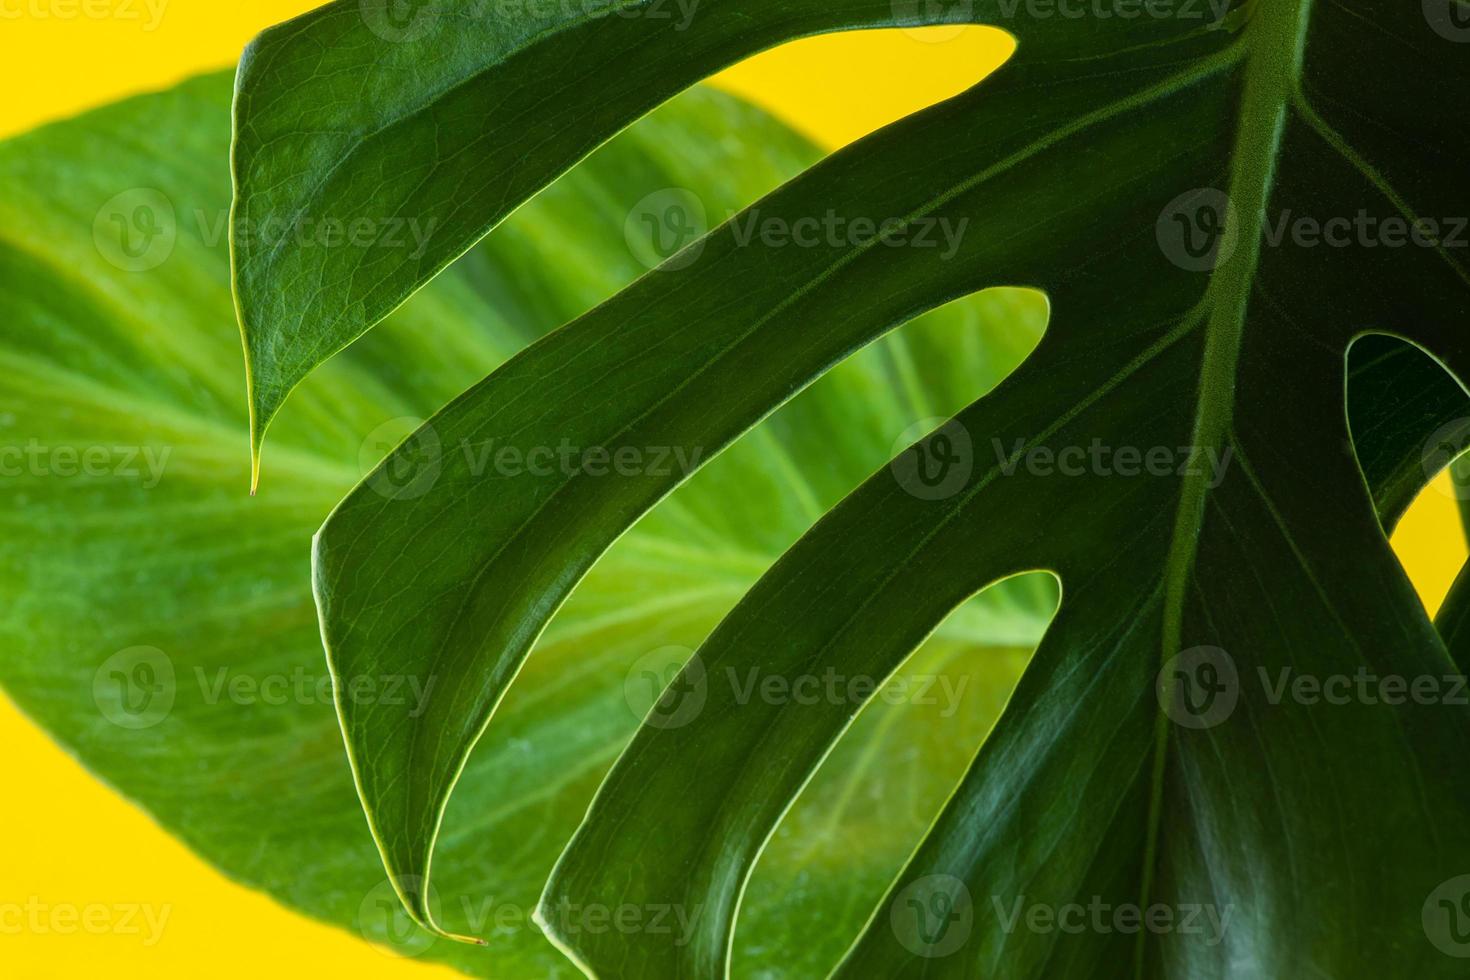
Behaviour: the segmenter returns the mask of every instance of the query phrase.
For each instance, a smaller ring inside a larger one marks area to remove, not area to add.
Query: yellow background
[[[0,932],[0,977],[69,978],[102,974],[118,980],[211,977],[397,976],[456,976],[453,971],[382,953],[351,934],[298,917],[262,896],[230,883],[83,770],[0,697],[0,745],[4,745],[9,789],[0,820],[0,903],[102,904],[147,903],[170,909],[161,940],[150,948],[138,936]],[[136,92],[164,87],[195,72],[231,65],[248,38],[265,27],[317,5],[309,0],[152,0],[163,11],[151,30],[146,0],[0,0],[0,138]],[[810,39],[767,53],[720,75],[716,83],[759,102],[824,145],[835,148],[924,105],[956,93],[996,66],[1012,49],[1007,36],[979,29],[941,28],[925,32],[888,31]],[[1436,608],[1466,554],[1446,480],[1424,494],[1393,541],[1430,609]]]

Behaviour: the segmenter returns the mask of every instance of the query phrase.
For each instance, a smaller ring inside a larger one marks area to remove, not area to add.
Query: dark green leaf
[[[1416,7],[1298,2],[1251,3],[1211,29],[1182,18],[1024,20],[1017,57],[992,80],[828,159],[615,298],[532,347],[433,418],[430,431],[445,444],[490,439],[519,448],[673,446],[710,456],[845,355],[919,312],[991,285],[1038,286],[1052,304],[1047,338],[1015,376],[863,485],[785,556],[711,637],[679,685],[751,665],[788,683],[832,668],[880,675],[897,668],[934,625],[979,588],[1016,572],[1048,568],[1061,577],[1067,600],[994,734],[846,963],[853,975],[1115,976],[1455,975],[1455,944],[1435,897],[1470,867],[1470,787],[1447,776],[1469,750],[1466,708],[1444,695],[1430,705],[1352,698],[1342,705],[1273,694],[1282,678],[1443,677],[1454,667],[1388,548],[1348,427],[1344,399],[1348,348],[1370,332],[1406,339],[1470,377],[1470,271],[1451,239],[1470,202],[1459,174],[1470,140],[1443,100],[1464,89],[1463,52]],[[544,622],[603,551],[679,480],[643,472],[603,481],[581,472],[485,481],[465,466],[443,465],[431,494],[391,499],[360,489],[340,506],[317,539],[317,587],[330,658],[344,679],[394,667],[448,680],[420,718],[344,705],[343,722],[391,870],[421,882],[452,782]],[[618,763],[548,887],[542,916],[577,961],[599,975],[721,976],[748,871],[782,813],[853,716],[853,705],[754,702],[706,680],[704,710],[677,732],[649,724]],[[1212,909],[1221,929],[1042,929],[1007,914],[1095,901],[1112,908]],[[702,911],[693,940],[572,929],[556,916],[564,905],[614,902]],[[745,231],[831,216],[842,222],[900,220],[904,240],[840,237],[801,247]],[[1424,444],[1372,456],[1385,523],[1404,505],[1401,478]],[[1095,446],[1168,456],[1152,475],[1116,460],[1061,472],[1055,453]],[[1191,716],[1187,680],[1231,679],[1229,718]],[[915,483],[915,465],[957,457],[959,474],[943,496]],[[915,918],[969,904],[956,948]],[[912,240],[928,221],[964,229],[950,255]],[[1407,240],[1409,224],[1434,220],[1433,241]]]
[[[739,207],[815,158],[814,150],[749,106],[709,92],[692,92],[637,124],[539,196],[373,333],[306,383],[277,428],[270,493],[247,497],[239,338],[231,320],[227,254],[229,78],[210,76],[0,145],[0,488],[0,574],[7,598],[0,622],[0,683],[18,705],[87,765],[225,873],[297,909],[390,947],[484,976],[571,977],[577,973],[529,920],[547,874],[605,770],[635,728],[648,657],[683,659],[782,549],[883,459],[908,421],[952,410],[1014,366],[1039,337],[1044,312],[1034,296],[999,294],[949,309],[852,361],[722,459],[621,540],[548,630],[499,717],[501,741],[471,761],[460,782],[434,881],[440,905],[455,926],[487,937],[488,951],[433,938],[400,913],[351,783],[310,593],[309,538],[332,505],[415,422],[544,331],[596,303],[645,269],[627,247],[623,218],[639,199],[673,185],[691,189],[714,208]],[[1047,581],[990,594],[945,625],[913,670],[952,676],[964,700],[872,710],[835,772],[814,782],[781,846],[792,859],[770,869],[747,907],[761,922],[799,922],[803,897],[847,904],[847,915],[749,954],[752,972],[832,961],[918,838],[1002,704],[1055,602]],[[358,695],[415,707],[421,693],[400,672],[377,678]],[[889,379],[939,369],[951,379],[910,396]],[[815,444],[813,418],[848,418],[844,435]],[[903,764],[920,744],[929,763],[920,777]]]
[[[266,427],[299,381],[396,307],[539,189],[624,127],[684,88],[722,67],[787,39],[824,31],[968,19],[962,5],[935,17],[916,2],[745,0],[738,4],[675,0],[591,0],[587,2],[504,5],[477,0],[339,0],[265,33],[249,46],[239,66],[233,160],[237,192],[232,218],[236,290],[249,367],[253,450],[258,454]],[[362,222],[371,246],[312,247],[292,231],[303,223],[313,231],[331,222],[346,230]],[[389,229],[403,230],[392,247]]]

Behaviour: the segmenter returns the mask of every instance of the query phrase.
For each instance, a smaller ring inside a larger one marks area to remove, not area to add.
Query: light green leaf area
[[[494,977],[574,975],[529,918],[549,870],[657,689],[650,680],[681,662],[778,554],[888,456],[916,421],[950,414],[1001,379],[1037,343],[1046,311],[1035,293],[997,291],[940,309],[850,359],[706,467],[619,541],[550,624],[460,781],[439,844],[434,898],[448,927],[487,938],[488,950],[434,938],[409,923],[386,879],[344,756],[310,590],[310,538],[332,506],[415,424],[542,333],[589,308],[647,270],[636,254],[648,196],[680,187],[718,220],[814,161],[814,149],[752,107],[710,91],[693,91],[644,119],[531,202],[375,331],[312,375],[274,426],[271,465],[259,496],[248,497],[247,421],[228,260],[230,78],[211,75],[0,144],[0,552],[0,682],[17,704],[90,768],[226,874],[299,910],[407,952]],[[789,815],[747,894],[741,969],[760,976],[810,976],[841,955],[949,792],[997,714],[1057,601],[1050,578],[1009,581],[959,609],[897,678],[901,698],[877,697]],[[413,705],[423,691],[385,675],[347,693],[365,703]],[[441,445],[440,452],[482,454],[496,447]]]

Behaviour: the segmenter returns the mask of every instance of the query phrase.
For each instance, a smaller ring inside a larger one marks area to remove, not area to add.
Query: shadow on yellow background
[[[0,697],[0,744],[5,745],[10,791],[0,824],[0,977],[67,978],[104,973],[115,980],[211,977],[304,976],[455,976],[456,972],[382,952],[351,934],[304,919],[261,895],[229,882],[90,775]],[[0,138],[134,93],[161,88],[197,72],[230,65],[253,33],[317,5],[301,0],[0,0]],[[977,28],[837,35],[798,42],[760,56],[719,75],[715,83],[759,103],[825,146],[835,148],[925,105],[961,91],[1002,62],[1013,46],[1006,35]],[[1466,554],[1447,479],[1440,479],[1411,510],[1393,541],[1428,608],[1436,609]],[[155,922],[139,919],[137,931],[92,930],[55,914],[58,908],[135,905],[151,907]]]

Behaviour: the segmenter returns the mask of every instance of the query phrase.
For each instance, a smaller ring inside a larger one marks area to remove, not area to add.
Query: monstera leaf
[[[717,209],[741,207],[815,159],[812,148],[750,106],[710,92],[691,92],[649,116],[538,197],[373,333],[306,383],[276,430],[269,492],[248,497],[240,347],[229,291],[227,224],[230,79],[215,75],[0,143],[0,487],[4,487],[0,682],[9,696],[83,762],[225,873],[301,911],[390,947],[484,976],[577,976],[530,919],[545,879],[605,772],[658,692],[648,679],[681,662],[784,548],[882,461],[911,422],[954,411],[1004,376],[1036,343],[1045,315],[1035,296],[997,293],[939,311],[851,360],[706,469],[618,543],[549,629],[500,717],[502,740],[465,769],[434,881],[445,917],[490,941],[488,951],[434,938],[402,914],[353,791],[310,592],[310,536],[334,504],[417,421],[545,331],[610,295],[642,270],[638,200],[675,185]],[[893,682],[794,810],[746,907],[765,939],[742,954],[752,973],[816,973],[850,942],[989,728],[1056,605],[1051,581],[1038,578],[989,593],[948,621],[902,677]],[[355,697],[416,710],[432,692],[397,671],[347,690]],[[682,935],[690,926],[662,913],[658,923]],[[922,389],[893,383],[919,373],[930,379]]]
[[[286,396],[310,370],[369,328],[541,187],[625,126],[714,69],[792,37],[841,28],[920,23],[919,12],[894,12],[887,3],[790,4],[782,0],[702,7],[696,0],[653,0],[505,5],[469,0],[342,0],[266,32],[247,49],[240,64],[236,104],[235,281],[251,379],[252,438],[255,451]],[[383,238],[384,222],[412,217],[434,228],[422,247],[302,248],[260,230],[306,220],[365,221],[363,237]]]
[[[785,553],[700,647],[613,768],[545,890],[538,919],[582,970],[596,976],[725,976],[746,881],[778,822],[855,716],[850,699],[756,698],[723,679],[750,671],[784,689],[829,674],[885,677],[976,591],[1026,571],[1051,571],[1066,593],[1054,622],[983,748],[836,971],[851,976],[1453,976],[1469,951],[1459,918],[1470,878],[1470,784],[1456,773],[1470,746],[1470,718],[1449,652],[1412,592],[1382,532],[1431,466],[1421,422],[1463,415],[1463,391],[1409,345],[1470,378],[1467,158],[1470,135],[1452,106],[1467,84],[1462,3],[1263,1],[1217,7],[1153,4],[1109,17],[996,0],[941,13],[1013,30],[1019,52],[993,79],[833,155],[675,254],[657,271],[529,348],[450,403],[338,506],[316,539],[314,570],[324,639],[339,685],[392,670],[435,684],[420,712],[338,698],[358,787],[390,873],[416,918],[436,929],[429,865],[450,790],[541,630],[594,562],[687,475],[605,463],[665,446],[706,461],[850,353],[918,314],[990,286],[1030,286],[1048,297],[1047,335],[1015,373],[878,470]],[[380,264],[286,248],[237,256],[258,437],[288,389],[583,152],[687,83],[754,50],[813,31],[922,22],[917,7],[783,1],[718,5],[677,27],[648,3],[489,22],[476,2],[425,4],[413,20],[382,21],[379,6],[337,3],[263,37],[244,62],[237,100],[237,216],[411,214],[453,221],[436,259]],[[519,458],[569,444],[582,464],[487,477],[436,446],[492,443]],[[588,929],[569,908],[683,909],[691,931]],[[1344,396],[1350,359],[1365,396],[1357,454]],[[654,215],[682,240],[699,227],[682,199]],[[1428,403],[1417,415],[1403,409],[1405,381]],[[763,520],[735,491],[736,521]]]

